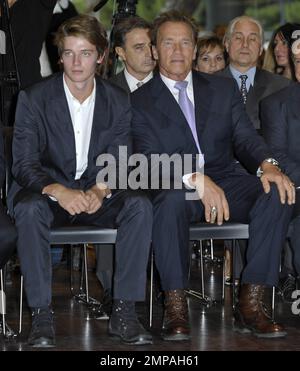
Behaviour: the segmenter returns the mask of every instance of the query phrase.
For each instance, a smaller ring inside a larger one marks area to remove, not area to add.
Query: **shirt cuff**
[[[189,179],[193,174],[194,173],[191,173],[183,175],[182,180],[184,184],[185,184],[188,189],[194,189],[197,187],[190,185],[188,178]]]

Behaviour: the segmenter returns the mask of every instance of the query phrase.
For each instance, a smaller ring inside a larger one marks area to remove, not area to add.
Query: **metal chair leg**
[[[211,260],[214,261],[214,250],[213,239],[210,239],[210,243],[211,253]]]
[[[224,255],[223,262],[223,266],[222,283],[222,302],[226,301],[225,300],[225,282],[226,278],[225,265],[225,257],[226,249],[224,244],[223,257]]]
[[[275,319],[275,293],[276,289],[274,285],[272,288],[272,307],[271,305],[272,312],[271,314],[273,322]]]
[[[20,300],[19,317],[19,335],[22,331],[22,323],[23,307],[23,275],[21,275],[20,280]]]
[[[0,286],[1,294],[1,304],[0,308],[2,316],[2,320],[3,334],[5,337],[6,333],[6,322],[5,318],[6,312],[6,303],[4,289],[3,271],[1,268],[0,273],[0,280],[1,288]]]
[[[153,312],[153,284],[154,266],[154,255],[153,250],[151,254],[150,269],[150,294],[149,311],[149,327],[152,328]]]
[[[201,292],[200,292],[190,289],[185,290],[186,294],[195,297],[200,300],[201,304],[208,307],[212,305],[214,302],[214,300],[212,298],[205,295],[204,273],[204,266],[203,262],[204,260],[202,248],[202,240],[200,240],[200,250],[199,248],[200,255],[200,259],[201,279]]]
[[[83,258],[81,272],[79,292],[75,293],[74,285],[73,268],[73,261],[72,246],[71,249],[71,260],[70,283],[70,289],[72,294],[75,299],[87,305],[89,310],[86,319],[95,318],[108,319],[108,317],[102,315],[102,306],[101,302],[90,296],[89,289],[88,274],[87,251],[87,244],[83,244]]]

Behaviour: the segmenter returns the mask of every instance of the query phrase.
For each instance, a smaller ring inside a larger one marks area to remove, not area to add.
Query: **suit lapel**
[[[100,151],[99,145],[99,141],[100,131],[108,127],[109,120],[108,115],[109,115],[107,107],[107,99],[103,93],[104,87],[101,82],[101,80],[96,79],[96,86],[95,103],[91,136],[88,155],[88,164],[95,162],[94,157],[98,155]]]
[[[188,124],[182,111],[179,105],[176,101],[172,94],[162,80],[158,73],[153,79],[152,90],[152,94],[155,100],[155,107],[162,115],[167,116],[169,120],[173,122],[177,125],[181,125],[184,129],[188,128]],[[192,138],[192,133],[190,133],[190,134]]]
[[[201,135],[205,128],[207,124],[210,111],[210,106],[212,101],[213,95],[213,91],[209,86],[209,82],[200,74],[196,72],[193,72],[193,88],[194,92],[195,112],[197,131],[199,143],[201,139]]]
[[[290,98],[291,111],[294,117],[299,121],[300,113],[300,104],[299,106],[300,98],[300,84],[298,83],[296,83],[293,88],[294,89],[289,91],[291,91],[291,100]]]
[[[254,81],[254,86],[251,86],[248,93],[247,98],[247,106],[250,107],[255,107],[260,99],[263,95],[266,88],[267,88],[262,74],[260,73],[259,69],[256,69],[256,71]]]
[[[72,158],[72,170],[76,170],[75,143],[75,139],[73,127],[70,113],[64,89],[63,82],[63,75],[59,74],[54,82],[52,96],[53,98],[51,99],[48,107],[45,108],[49,110],[49,117],[52,117],[51,124],[54,128],[56,134],[61,138],[66,138],[65,150],[68,158]]]
[[[184,129],[189,140],[196,144],[191,131],[183,113],[175,99],[158,74],[153,79],[152,90],[152,94],[155,100],[155,108],[177,125],[181,125]],[[197,131],[199,143],[203,131],[207,122],[212,95],[212,92],[208,85],[209,85],[208,81],[203,78],[197,73],[193,73],[193,86],[194,90],[195,112]]]

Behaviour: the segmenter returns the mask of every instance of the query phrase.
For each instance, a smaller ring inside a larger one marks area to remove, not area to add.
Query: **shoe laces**
[[[135,302],[130,301],[118,300],[113,302],[113,315],[115,315],[121,319],[123,320],[130,321],[137,321],[137,318],[135,310]]]

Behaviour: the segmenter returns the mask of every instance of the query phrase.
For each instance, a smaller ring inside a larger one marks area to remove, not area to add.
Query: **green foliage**
[[[166,0],[150,0],[152,1],[146,0],[139,0],[137,8],[137,14],[145,19],[149,21],[153,21],[154,18],[160,13],[163,8],[165,4]]]
[[[265,30],[273,30],[277,28],[280,24],[280,10],[278,4],[273,4],[271,5],[259,6],[256,8],[250,7],[246,9],[246,14],[254,17],[261,21]],[[291,2],[287,2],[284,7],[284,18],[285,22],[296,22],[300,23],[300,1],[295,1]]]
[[[165,4],[166,0],[139,0],[137,6],[137,14],[142,17],[151,22],[159,13]],[[106,28],[106,29],[110,29],[112,20],[113,9],[114,5],[114,0],[110,0],[101,10],[99,13],[99,18]],[[82,13],[89,11],[86,0],[73,0],[73,2],[79,12]],[[94,4],[98,4],[95,1]],[[89,7],[90,9],[90,4]]]
[[[77,11],[80,13],[84,13],[86,10],[86,4],[85,0],[72,0],[72,1],[76,7]]]

